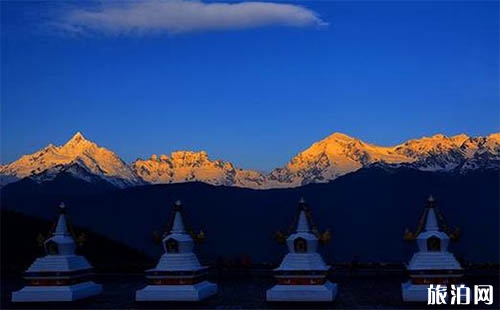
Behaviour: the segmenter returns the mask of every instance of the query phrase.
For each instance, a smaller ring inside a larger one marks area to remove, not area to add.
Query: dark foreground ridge
[[[129,246],[145,252],[154,259],[160,256],[161,248],[153,242],[153,232],[161,231],[167,223],[171,204],[178,199],[183,201],[189,221],[194,228],[205,232],[205,242],[197,249],[200,260],[212,263],[218,258],[249,257],[252,262],[278,263],[285,251],[285,247],[277,244],[273,238],[276,231],[287,227],[292,220],[297,202],[302,196],[308,201],[320,230],[330,229],[332,236],[330,243],[319,249],[326,261],[335,262],[351,261],[355,258],[364,262],[385,262],[402,263],[408,261],[416,246],[403,241],[404,228],[414,228],[428,197],[432,193],[447,220],[462,231],[460,242],[451,245],[450,249],[461,262],[499,262],[499,212],[500,198],[498,194],[500,183],[498,170],[475,171],[467,174],[446,174],[420,171],[406,168],[394,169],[371,167],[346,175],[326,184],[313,184],[297,188],[274,190],[257,190],[192,183],[141,186],[119,190],[106,191],[99,187],[93,188],[81,180],[57,180],[42,184],[31,182],[20,182],[8,185],[1,190],[1,208],[15,210],[26,214],[53,220],[53,210],[62,200],[68,205],[70,218],[74,225],[85,227]],[[7,235],[14,236],[10,231],[6,231]]]
[[[40,234],[46,236],[54,224],[53,222],[24,215],[15,211],[7,210],[1,210],[1,266],[2,274],[20,274],[30,266],[37,257],[44,256],[43,250],[37,240]],[[77,248],[77,252],[87,257],[95,268],[97,272],[141,272],[152,264],[153,260],[143,253],[126,245],[112,240],[100,234],[95,233],[86,228],[74,227],[74,232],[79,236],[84,236],[85,240],[82,245]]]

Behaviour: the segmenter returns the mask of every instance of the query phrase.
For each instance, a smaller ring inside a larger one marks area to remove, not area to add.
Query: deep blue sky
[[[314,142],[336,131],[342,132],[372,143],[391,145],[405,140],[435,133],[485,135],[499,130],[499,6],[497,1],[485,2],[346,2],[325,1],[298,3],[318,13],[330,26],[321,28],[267,27],[170,35],[164,33],[123,35],[103,34],[68,35],[44,27],[60,2],[40,3],[25,3],[1,1],[1,14],[1,163],[10,162],[23,154],[33,152],[49,143],[62,144],[78,131],[99,144],[116,152],[127,161],[182,149],[207,151],[211,157],[229,160],[239,166],[264,170],[283,165],[294,155]]]

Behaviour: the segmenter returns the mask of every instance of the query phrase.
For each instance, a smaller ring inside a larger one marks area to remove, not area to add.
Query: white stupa
[[[205,279],[207,267],[201,266],[196,256],[193,252],[194,242],[190,234],[186,231],[182,216],[182,205],[180,201],[176,201],[173,211],[173,218],[170,226],[162,240],[162,244],[165,252],[161,257],[156,267],[146,271],[146,277],[149,283],[146,287],[136,292],[136,301],[198,301],[204,299],[217,293],[217,285],[208,281]]]
[[[408,282],[402,284],[402,296],[404,301],[415,302],[427,302],[428,298],[428,289],[431,283],[435,288],[437,284],[447,287],[450,283],[460,285],[459,281],[463,274],[462,268],[452,253],[447,250],[451,236],[452,240],[458,236],[458,230],[452,232],[447,226],[442,216],[439,211],[435,206],[435,201],[431,195],[428,200],[427,205],[419,222],[419,226],[415,232],[411,234],[408,230],[405,234],[405,239],[410,240],[416,240],[418,245],[419,251],[414,254],[407,267],[410,278]]]
[[[84,256],[75,255],[75,242],[72,236],[68,230],[65,213],[67,211],[63,203],[59,208],[59,217],[55,228],[51,237],[44,242],[44,248],[46,256],[37,259],[27,270],[24,277],[28,283],[25,287],[18,291],[12,292],[12,302],[68,302],[77,300],[100,294],[102,291],[102,286],[91,281],[92,271],[93,269]]]
[[[327,280],[327,273],[331,266],[326,265],[321,255],[317,253],[317,248],[319,240],[319,235],[310,217],[310,212],[305,201],[302,198],[299,203],[298,214],[296,221],[296,230],[286,238],[286,242],[289,252],[284,258],[279,267],[274,270],[278,284],[267,290],[266,295],[267,301],[278,302],[325,302],[334,300],[337,293],[337,284],[331,282]]]

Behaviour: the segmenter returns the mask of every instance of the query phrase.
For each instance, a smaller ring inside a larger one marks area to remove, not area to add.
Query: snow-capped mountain
[[[50,144],[41,150],[32,154],[23,156],[15,162],[6,165],[0,166],[0,174],[2,178],[2,184],[6,184],[10,181],[27,177],[40,182],[53,179],[59,174],[64,172],[90,182],[97,179],[101,179],[111,183],[116,186],[123,187],[140,184],[143,182],[124,161],[114,153],[88,140],[78,131],[67,143],[61,146],[55,146]]]
[[[340,176],[374,164],[381,164],[393,167],[404,165],[420,170],[433,171],[452,171],[465,172],[469,169],[487,169],[500,167],[500,133],[492,134],[486,137],[470,137],[464,134],[451,137],[447,137],[441,134],[408,141],[399,145],[388,147],[372,145],[340,133],[335,133],[330,136],[314,144],[309,148],[295,156],[284,168],[277,168],[268,176],[270,181],[277,182],[281,187],[285,184],[291,187],[314,183],[328,182]]]
[[[397,163],[408,162],[408,157],[397,153],[389,148],[375,146],[340,133],[335,133],[330,136],[314,144],[310,147],[297,155],[283,168],[278,168],[272,171],[268,178],[281,184],[288,184],[293,187],[310,183],[323,182],[327,182],[340,176],[359,169],[370,164],[383,161],[389,163]]]
[[[470,170],[481,169],[500,169],[500,133],[495,133],[485,137],[470,137],[465,134],[449,137],[439,134],[434,136],[411,140],[395,146],[377,146],[340,133],[335,133],[314,144],[294,157],[288,164],[267,174],[252,170],[239,169],[229,162],[220,160],[210,160],[206,152],[177,151],[169,155],[153,156],[147,160],[139,159],[129,165],[112,152],[85,139],[79,132],[63,146],[49,145],[36,153],[24,156],[12,163],[0,167],[2,185],[22,178],[28,177],[40,182],[51,179],[64,172],[87,181],[104,180],[121,187],[143,184],[157,184],[199,181],[215,185],[234,186],[259,189],[295,187],[311,183],[324,183],[346,174],[371,165],[382,165],[389,168],[404,166],[420,170],[465,173]]]
[[[136,174],[148,183],[159,184],[195,181],[199,181],[215,185],[237,186],[242,187],[258,188],[264,185],[266,181],[266,177],[262,174],[256,171],[239,169],[234,167],[232,163],[219,160],[211,161],[206,152],[176,151],[169,156],[165,155],[158,156],[153,154],[150,159],[144,160],[138,159],[131,165]]]

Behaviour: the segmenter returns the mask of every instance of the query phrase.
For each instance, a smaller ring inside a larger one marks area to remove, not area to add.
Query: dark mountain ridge
[[[37,240],[39,236],[47,237],[55,222],[56,214],[52,221],[28,216],[12,210],[1,210],[1,265],[2,274],[13,272],[21,272],[31,265],[35,259],[44,255],[42,247]],[[140,272],[153,263],[152,259],[139,251],[101,235],[80,227],[72,227],[76,236],[85,236],[85,241],[77,246],[77,253],[85,256],[97,271],[115,272],[130,271]],[[123,258],[120,260],[115,260],[117,256]],[[11,237],[16,235],[16,239]]]
[[[208,240],[197,249],[203,260],[214,260],[218,256],[231,257],[247,255],[254,261],[278,262],[285,251],[285,247],[276,243],[272,237],[277,229],[286,229],[292,220],[298,201],[302,196],[309,202],[315,221],[321,230],[328,228],[332,231],[332,241],[320,249],[328,261],[348,261],[356,257],[363,261],[400,262],[409,260],[417,245],[403,242],[403,232],[406,227],[414,228],[429,195],[433,194],[450,225],[460,227],[463,238],[456,244],[451,244],[451,249],[457,256],[476,262],[499,261],[499,173],[497,169],[474,170],[464,174],[458,174],[420,171],[406,167],[394,168],[374,166],[345,175],[329,183],[309,185],[297,188],[262,190],[207,185],[203,183],[186,183],[138,186],[119,190],[88,187],[82,192],[85,181],[58,179],[40,184],[17,182],[2,188],[1,207],[44,218],[53,218],[55,208],[61,200],[66,202],[73,224],[86,227],[155,256],[160,254],[161,248],[153,243],[153,231],[161,231],[166,225],[173,201],[179,199],[184,202],[188,221],[195,230],[203,229]]]

